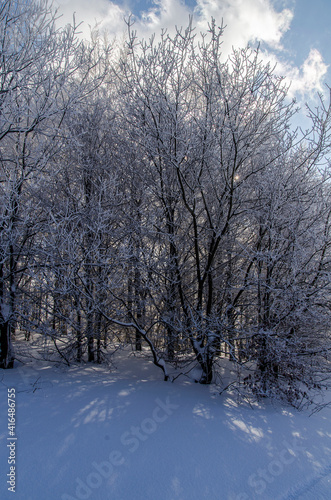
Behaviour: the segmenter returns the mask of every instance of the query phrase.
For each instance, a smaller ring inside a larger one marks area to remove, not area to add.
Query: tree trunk
[[[3,268],[1,264],[0,269],[0,368],[6,369],[13,368],[14,363],[14,359],[12,355],[11,342],[11,333],[12,325],[10,317],[7,312],[4,317],[3,313],[1,309],[3,307],[4,295]],[[11,294],[10,299],[11,306],[12,304],[13,296]],[[13,294],[13,288],[12,291]]]
[[[77,302],[76,306],[77,324],[77,335],[76,333],[77,339],[77,354],[76,356],[77,362],[81,362],[82,360],[82,340],[81,321],[81,312],[79,308],[79,304]]]
[[[88,323],[90,323],[88,327],[88,336],[87,334],[88,340],[88,362],[93,362],[95,361],[94,342],[94,338],[92,332],[92,325],[90,322],[90,320],[88,320]]]
[[[206,356],[201,356],[203,355],[198,354],[197,359],[200,364],[201,367],[203,372],[200,378],[199,383],[202,384],[211,384],[213,377],[213,357],[208,353],[206,353]]]
[[[11,326],[9,321],[4,321],[1,312],[0,314],[0,368],[6,369],[13,368],[14,364],[14,359],[12,355],[11,346]]]

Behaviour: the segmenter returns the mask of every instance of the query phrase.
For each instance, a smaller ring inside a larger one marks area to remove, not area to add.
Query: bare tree
[[[53,14],[47,3],[35,4],[28,16],[23,3],[6,1],[0,12],[3,21],[2,46],[5,71],[1,75],[0,106],[1,175],[0,270],[1,367],[11,366],[10,335],[18,318],[66,347],[57,350],[68,360],[67,353],[74,352],[77,359],[102,362],[102,348],[111,334],[120,344],[131,340],[139,351],[147,344],[157,365],[169,379],[165,362],[194,361],[200,367],[199,383],[212,383],[224,355],[243,368],[248,385],[259,396],[278,394],[292,402],[309,398],[308,392],[327,383],[330,343],[330,173],[328,161],[330,142],[330,108],[321,97],[319,109],[309,111],[313,129],[305,134],[291,129],[291,120],[297,108],[287,97],[288,88],[270,65],[261,61],[258,49],[234,50],[226,60],[222,55],[222,30],[211,20],[209,32],[197,37],[191,23],[171,36],[164,31],[159,39],[139,40],[129,20],[127,41],[117,60],[109,46],[94,33],[89,44],[76,42],[75,26],[56,31]],[[33,304],[35,314],[28,316],[29,304]],[[17,43],[19,31],[26,43]]]
[[[45,219],[39,196],[41,191],[47,184],[48,169],[50,161],[59,150],[59,129],[67,110],[92,90],[95,85],[87,87],[85,80],[86,73],[91,70],[93,62],[87,51],[76,39],[76,25],[59,29],[55,27],[56,14],[47,1],[35,2],[16,2],[7,0],[1,4],[0,17],[0,35],[2,66],[0,87],[1,195],[1,207],[0,236],[1,240],[0,277],[0,344],[1,348],[0,365],[4,367],[12,366],[11,335],[14,330],[15,320],[19,312],[16,307],[21,279],[35,253],[32,249]]]
[[[258,333],[275,321],[274,307],[280,314],[281,306],[275,299],[274,279],[278,269],[274,259],[265,255],[277,255],[282,273],[294,267],[293,239],[289,236],[289,225],[296,227],[295,238],[299,237],[302,220],[294,222],[296,213],[308,215],[307,206],[316,207],[319,183],[317,166],[326,152],[328,142],[329,110],[322,106],[318,114],[313,117],[313,129],[309,139],[291,131],[290,121],[295,111],[295,104],[287,99],[287,88],[281,78],[275,76],[272,66],[261,63],[258,51],[247,49],[234,51],[228,60],[222,60],[221,47],[222,29],[217,29],[212,21],[209,34],[197,43],[191,26],[178,32],[173,38],[164,33],[158,43],[152,36],[149,42],[139,42],[129,24],[128,50],[122,64],[120,77],[132,104],[126,119],[136,131],[136,144],[141,152],[150,208],[155,216],[153,220],[154,234],[150,226],[148,248],[153,249],[154,260],[149,274],[156,286],[149,288],[150,301],[154,304],[155,320],[163,325],[166,333],[168,356],[172,359],[180,341],[187,339],[202,370],[200,382],[209,384],[213,378],[213,364],[222,344],[226,345],[231,359],[241,362],[242,358],[256,360],[258,376],[273,378],[278,372],[278,364],[264,359],[266,335]],[[326,246],[319,250],[311,248],[306,254],[309,262],[316,252],[326,257]],[[315,219],[321,221],[324,208]],[[307,194],[309,176],[311,199]],[[295,200],[289,197],[296,191]],[[323,232],[327,233],[325,221]]]

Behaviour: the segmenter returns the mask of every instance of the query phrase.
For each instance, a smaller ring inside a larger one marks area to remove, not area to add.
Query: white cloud
[[[214,17],[219,26],[223,22],[226,26],[224,41],[223,46],[225,53],[230,53],[232,46],[245,47],[250,43],[263,42],[274,48],[281,49],[281,37],[289,28],[294,14],[288,9],[284,9],[280,12],[275,11],[270,0],[197,0],[197,7],[195,10],[195,17],[197,21],[197,26],[201,29],[206,29],[211,17]]]
[[[55,0],[54,4],[58,9],[58,13],[63,17],[58,21],[62,24],[72,23],[74,12],[75,14],[76,23],[82,23],[80,29],[82,36],[88,38],[90,34],[90,28],[94,28],[97,23],[100,30],[106,29],[109,32],[110,36],[120,36],[125,30],[124,18],[130,13],[125,7],[121,7],[108,0]]]
[[[216,23],[221,24],[222,18],[227,26],[224,43],[230,50],[232,46],[245,46],[249,43],[254,43],[258,41],[264,42],[275,48],[280,48],[281,36],[289,29],[293,14],[289,9],[283,9],[280,13],[274,9],[270,0],[196,0],[197,5],[194,11],[181,0],[153,0],[151,7],[136,18],[135,27],[140,35],[147,37],[164,29],[173,31],[175,26],[187,26],[190,15],[194,14],[194,20],[198,30],[205,31],[208,27],[211,17],[215,17]],[[72,22],[72,13],[76,11],[76,20],[85,22],[84,35],[89,33],[88,25],[93,26],[99,21],[101,29],[107,29],[110,33],[115,35],[125,30],[123,19],[128,16],[130,12],[124,0],[122,7],[109,0],[55,0],[55,4],[59,6],[60,11],[63,15],[63,22]]]
[[[324,62],[321,53],[316,49],[311,49],[309,54],[300,69],[294,67],[288,77],[291,81],[290,93],[294,94],[296,93],[305,94],[309,93],[313,90],[322,91],[323,89],[322,85],[323,79],[327,72],[328,66]]]
[[[261,52],[261,57],[265,63],[270,62],[270,66],[275,67],[275,74],[285,77],[285,82],[289,87],[288,95],[290,98],[297,97],[301,100],[309,97],[309,99],[313,98],[316,92],[322,92],[324,78],[328,70],[328,65],[326,65],[320,52],[316,49],[311,49],[308,56],[300,67],[293,65],[290,61],[280,60],[277,55],[271,52]]]
[[[75,11],[76,22],[83,22],[81,29],[83,37],[88,37],[90,32],[89,26],[94,27],[98,22],[99,31],[106,30],[112,36],[121,36],[126,30],[126,26],[124,21],[131,13],[125,2],[120,6],[108,0],[56,0],[55,5],[59,7],[59,12],[62,16],[61,23],[64,24],[72,22],[72,16]],[[163,29],[167,29],[170,33],[175,31],[175,27],[187,26],[192,10],[181,0],[154,0],[152,6],[146,11],[142,12],[140,16],[135,18],[135,22],[134,27],[140,36],[148,38],[154,33],[158,34]]]
[[[154,33],[159,33],[162,28],[172,32],[175,26],[187,26],[190,15],[194,14],[194,21],[198,29],[202,31],[207,30],[211,17],[215,17],[216,23],[221,24],[222,18],[227,26],[224,39],[224,49],[227,54],[233,46],[245,46],[249,43],[254,43],[258,41],[266,43],[275,48],[280,48],[281,38],[285,31],[289,29],[293,14],[289,9],[283,9],[280,13],[274,9],[270,0],[197,0],[197,5],[194,11],[181,0],[153,0],[151,7],[135,19],[135,28],[140,36],[148,37]],[[111,34],[116,35],[126,30],[123,19],[129,15],[129,10],[124,0],[122,7],[108,0],[56,0],[55,3],[63,14],[63,22],[72,22],[72,12],[76,12],[76,21],[84,21],[83,34],[88,37],[89,26],[94,26],[96,22],[100,23],[100,29],[107,29]]]
[[[249,44],[253,45],[257,42],[261,43],[261,54],[265,61],[269,59],[272,64],[277,64],[277,73],[286,76],[287,81],[291,83],[290,92],[291,96],[297,94],[305,95],[322,89],[322,81],[327,71],[327,67],[319,51],[313,48],[301,67],[297,67],[289,62],[284,62],[284,57],[280,60],[280,56],[286,55],[282,45],[282,38],[285,32],[289,30],[293,16],[293,12],[285,8],[279,12],[275,9],[272,0],[196,0],[197,5],[193,12],[182,0],[154,0],[150,8],[135,19],[134,28],[138,31],[138,36],[147,38],[154,33],[159,34],[162,29],[167,29],[169,33],[174,33],[175,27],[187,26],[189,18],[192,14],[198,32],[208,30],[208,24],[213,16],[218,26],[223,22],[226,27],[224,34],[222,48],[224,56],[228,55],[233,47],[244,47]],[[120,6],[109,0],[56,0],[55,4],[59,5],[60,11],[63,15],[63,23],[72,22],[72,13],[76,11],[76,20],[84,22],[81,29],[84,36],[89,37],[89,25],[93,27],[98,21],[100,30],[106,29],[109,34],[121,38],[126,29],[124,20],[130,13],[127,2],[123,0]]]

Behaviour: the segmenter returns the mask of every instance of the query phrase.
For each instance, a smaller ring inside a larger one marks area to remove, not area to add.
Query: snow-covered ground
[[[14,370],[0,371],[1,389],[0,414],[0,467],[1,473],[0,498],[22,500],[242,500],[255,499],[289,500],[295,499],[314,500],[331,499],[331,409],[327,408],[309,417],[309,413],[300,412],[267,401],[260,405],[238,404],[235,397],[225,393],[220,397],[214,388],[192,383],[180,377],[173,383],[163,381],[161,372],[149,360],[130,356],[124,351],[115,355],[115,365],[113,370],[93,365],[66,367],[39,361],[18,365]],[[17,440],[8,439],[7,418],[8,411],[7,388],[14,388],[16,396],[15,420]],[[15,456],[15,494],[7,489],[10,453]]]

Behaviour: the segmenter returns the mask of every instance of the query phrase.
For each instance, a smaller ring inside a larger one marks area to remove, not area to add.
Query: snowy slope
[[[326,409],[311,416],[267,402],[261,406],[238,405],[233,397],[213,393],[213,388],[189,383],[179,379],[174,383],[162,382],[162,373],[147,360],[129,357],[121,353],[117,357],[116,370],[110,372],[106,367],[86,366],[69,368],[40,362],[1,372],[0,431],[0,467],[1,473],[0,498],[20,500],[199,500],[298,499],[311,500],[331,498],[331,409]],[[6,476],[8,470],[7,387],[16,389],[16,494],[7,491]]]

